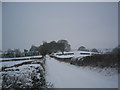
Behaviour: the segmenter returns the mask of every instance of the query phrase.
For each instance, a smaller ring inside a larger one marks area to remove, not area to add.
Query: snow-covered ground
[[[2,62],[1,65],[3,67],[8,67],[12,66],[16,64],[19,64],[25,62],[34,61],[32,60],[24,60],[20,61],[10,61]]]
[[[10,60],[17,59],[15,60],[20,59],[24,59],[37,58],[41,58],[43,56],[40,55],[38,56],[34,56],[22,57],[10,58],[0,58],[0,61],[5,60]]]
[[[60,55],[60,54],[63,54],[61,52],[58,52],[58,53],[54,53],[54,55],[53,56],[57,57],[57,58],[82,58],[82,57],[91,56],[92,54],[98,54],[93,52],[89,52],[89,51],[72,51],[72,52],[64,52],[64,54],[68,54],[68,55]],[[71,54],[69,55],[69,54]]]
[[[75,56],[73,55],[60,55],[62,56],[56,55],[57,58],[71,58]]]
[[[73,65],[67,64],[69,63],[60,62],[54,59],[49,57],[48,55],[46,58],[46,79],[47,81],[52,83],[55,89],[56,88],[117,88],[118,86],[118,75],[117,73],[110,75],[105,75],[101,73],[105,73],[105,71],[100,73],[95,70],[91,70],[88,68],[78,67]]]
[[[8,67],[12,66],[16,64],[19,64],[24,62],[35,61],[32,59],[30,61],[30,58],[40,58],[43,56],[32,56],[28,57],[24,57],[12,58],[0,58],[0,61],[2,61],[2,60],[6,62],[0,62],[0,68],[3,67]],[[10,60],[14,60],[13,59],[17,61],[12,61]],[[26,60],[22,60],[22,59],[26,59]],[[27,60],[27,59],[28,59],[29,60]]]

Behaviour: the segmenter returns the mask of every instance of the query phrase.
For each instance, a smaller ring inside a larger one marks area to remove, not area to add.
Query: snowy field
[[[40,54],[39,56],[35,56],[23,57],[11,58],[0,58],[0,61],[11,60],[20,60],[25,59],[38,58],[42,58],[42,56]]]
[[[105,69],[86,67],[75,66],[68,63],[58,61],[53,58],[46,56],[46,60],[44,59],[33,59],[23,60],[9,61],[2,62],[1,67],[5,68],[0,73],[0,75],[4,75],[2,77],[3,79],[4,77],[3,82],[4,87],[13,87],[28,88],[35,87],[40,85],[40,87],[44,87],[63,88],[117,88],[118,86],[118,74],[116,70],[115,69],[107,68]],[[71,56],[73,55],[62,56],[64,55],[60,56],[63,57]],[[41,57],[39,56],[33,56],[36,57]],[[13,65],[17,65],[17,67],[15,66]],[[10,60],[12,59],[7,59]],[[2,82],[1,80],[0,83]],[[16,57],[15,59],[17,59]],[[6,58],[5,60],[7,60]],[[45,64],[45,68],[44,66]],[[42,74],[42,78],[41,76]],[[47,84],[44,84],[45,83]]]
[[[62,58],[82,58],[87,56],[91,56],[92,54],[97,54],[93,52],[88,52],[88,51],[73,51],[73,52],[64,52],[64,54],[68,54],[68,55],[62,55],[62,53],[60,52],[59,53],[55,53],[52,55],[55,56],[56,58],[61,58],[62,59]],[[98,54],[98,53],[97,53]],[[61,55],[60,55],[61,54]],[[70,54],[70,55],[69,55]]]
[[[1,67],[8,67],[18,64],[25,62],[34,61],[32,60],[24,60],[20,61],[9,61],[3,62],[1,63]]]
[[[55,89],[56,88],[117,88],[118,86],[118,76],[117,72],[110,75],[105,75],[106,72],[105,71],[103,72],[98,72],[95,70],[91,70],[88,68],[78,67],[73,65],[67,64],[69,63],[60,62],[54,59],[49,57],[48,55],[46,58],[46,79],[47,81],[52,83]],[[111,69],[110,71],[112,71]]]

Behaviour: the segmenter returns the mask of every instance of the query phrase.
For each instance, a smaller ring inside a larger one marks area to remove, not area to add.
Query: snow
[[[37,56],[31,56],[31,58],[41,58],[43,56],[39,55]]]
[[[0,62],[1,61],[4,59],[0,58]]]
[[[39,55],[37,56],[32,56],[26,57],[22,57],[10,58],[0,58],[0,61],[4,60],[8,60],[17,59],[15,60],[20,59],[24,59],[37,58],[41,58],[43,56]]]
[[[56,55],[59,54],[63,54],[59,52],[60,53],[54,53],[54,56],[58,58],[80,58],[88,56],[92,56],[91,55],[96,53],[85,51],[75,51],[71,52],[64,52],[64,54],[67,54],[74,53],[70,55]],[[82,53],[83,53],[83,54],[82,55]]]
[[[31,68],[31,69],[27,69],[32,66],[32,67],[35,67],[36,68],[36,67],[40,67],[40,65],[39,64],[27,64],[27,65],[23,65],[18,67],[12,67],[11,69],[18,69],[21,70],[19,72],[28,72],[28,71],[32,73],[32,72],[34,68]],[[10,69],[10,68],[9,68]],[[6,70],[7,70],[7,69]]]
[[[15,65],[15,64],[19,64],[25,62],[32,61],[34,60],[25,60],[21,61],[8,61],[0,63],[2,64],[2,67],[9,67]]]
[[[2,72],[3,74],[7,74],[11,77],[14,77],[14,78],[11,78],[10,81],[9,81],[9,77],[7,80],[10,82],[11,82],[13,85],[15,81],[16,83],[14,84],[19,83],[20,83],[24,85],[25,86],[32,86],[33,85],[32,80],[32,76],[33,76],[37,75],[35,76],[40,79],[40,73],[36,73],[37,69],[35,68],[38,67],[40,68],[40,65],[38,64],[26,64],[28,65],[24,65],[17,67],[9,68],[5,70],[9,70],[6,72]],[[17,69],[20,71],[14,71],[15,70]],[[13,71],[9,71],[11,68]],[[13,79],[15,78],[17,78],[18,79]],[[8,85],[7,86],[8,88]]]
[[[47,81],[52,83],[55,89],[56,88],[117,88],[118,86],[118,75],[117,73],[110,76],[106,76],[103,74],[101,74],[93,70],[91,70],[88,68],[78,67],[73,65],[67,64],[69,63],[60,62],[54,59],[49,57],[48,55],[46,58],[46,79]]]
[[[3,83],[3,87],[6,88],[10,86],[11,90],[13,88],[15,88],[10,85],[18,85],[17,87],[19,86],[20,88],[27,87],[27,88],[30,87],[30,88],[34,86],[34,84],[36,85],[43,77],[39,76],[42,74],[40,73],[44,73],[43,67],[42,65],[37,62],[39,62],[44,64],[44,61],[42,60],[36,59],[32,59],[30,60],[14,61],[9,61],[3,62],[4,65],[2,66],[6,65],[7,67],[10,66],[18,64],[25,62],[33,61],[31,62],[33,63],[28,64],[30,63],[26,64],[23,64],[17,67],[11,67],[7,68],[4,70],[0,72],[1,77],[0,82],[0,84]],[[37,79],[38,81],[38,82],[34,82],[34,79]],[[6,79],[1,79],[4,77]]]
[[[63,55],[59,56],[55,56],[58,58],[71,58],[75,56],[73,55]]]

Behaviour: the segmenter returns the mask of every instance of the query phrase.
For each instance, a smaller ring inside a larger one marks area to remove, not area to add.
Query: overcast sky
[[[57,41],[61,39],[63,39],[68,40],[68,41],[71,45],[73,49],[77,49],[78,47],[82,45],[86,47],[87,48],[113,48],[117,46],[118,44],[118,4],[117,2],[107,3],[99,3],[101,2],[95,3],[91,2],[89,3],[85,3],[81,2],[77,3],[51,3],[41,3],[43,2],[36,3],[30,2],[32,3],[24,3],[26,2],[20,3],[21,2],[15,3],[11,3],[6,2],[2,3],[2,26],[3,34],[2,32],[3,38],[2,37],[3,44],[3,50],[7,50],[8,48],[15,49],[13,48],[18,48],[22,50],[25,48],[28,49],[33,45],[39,46],[42,42],[42,41],[46,41],[49,42],[54,40]]]
[[[0,1],[0,50],[2,50],[2,3]]]

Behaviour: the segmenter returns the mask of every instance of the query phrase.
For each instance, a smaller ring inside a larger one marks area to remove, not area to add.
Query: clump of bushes
[[[118,55],[120,58],[120,53],[119,55],[117,54],[102,54],[100,55],[96,55],[84,57],[78,60],[78,59],[75,60],[71,62],[71,64],[75,64],[81,66],[87,66],[98,67],[102,68],[107,67],[115,68],[118,69]]]
[[[104,67],[109,68],[107,67],[116,68],[120,74],[120,45],[117,45],[119,46],[115,48],[109,53],[103,54],[99,54],[90,56],[84,57],[80,59],[81,58],[75,58],[73,61],[72,59],[70,63],[75,65],[82,66],[90,66],[95,67],[106,68]]]

